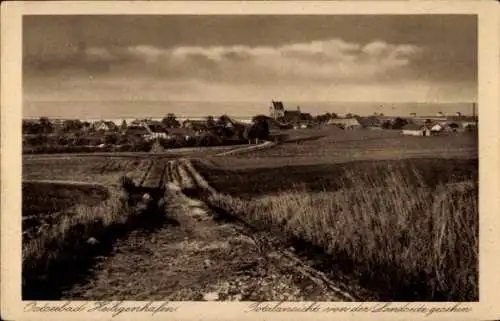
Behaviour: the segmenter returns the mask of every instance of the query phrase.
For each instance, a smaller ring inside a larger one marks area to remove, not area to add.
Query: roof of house
[[[148,131],[142,126],[132,125],[134,126],[130,126],[126,129],[126,133],[129,134],[148,134]]]
[[[284,107],[282,102],[280,101],[272,101],[272,103],[273,107],[277,110],[284,110]]]
[[[183,126],[185,127],[187,126],[198,130],[205,129],[207,128],[208,124],[206,120],[187,120],[183,122]]]
[[[114,123],[115,122],[109,121],[100,120],[95,122],[92,125],[95,127],[106,126],[108,128],[114,128],[118,126]]]
[[[160,124],[154,123],[148,125],[151,131],[154,132],[165,132],[165,131],[164,127]]]
[[[146,123],[147,125],[151,125],[155,124],[160,125],[163,123],[161,121],[153,120],[147,119],[149,120],[144,121],[144,123]]]
[[[104,121],[105,124],[109,127],[115,127],[117,126],[114,122],[110,121]]]
[[[189,120],[185,120],[183,123],[199,124],[206,124],[207,122],[207,120],[193,120],[187,119]]]
[[[313,118],[311,114],[309,113],[301,113],[301,118],[304,119],[311,119]]]
[[[334,124],[351,125],[360,125],[360,122],[355,118],[333,118],[328,121],[328,124]]]
[[[285,110],[284,113],[284,117],[287,118],[300,118],[301,116],[301,112],[297,110]]]
[[[187,128],[179,127],[181,128],[170,128],[167,130],[169,135],[191,135],[193,134],[192,130],[191,130]]]

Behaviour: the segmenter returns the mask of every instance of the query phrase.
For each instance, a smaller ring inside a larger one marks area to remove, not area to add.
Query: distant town
[[[217,146],[256,143],[263,140],[278,140],[290,131],[301,130],[330,126],[345,130],[365,129],[370,130],[399,130],[402,135],[421,136],[441,135],[446,133],[477,130],[478,122],[475,105],[473,107],[473,115],[463,115],[459,112],[448,114],[439,111],[434,115],[419,115],[413,112],[406,116],[386,116],[382,113],[362,116],[349,113],[340,115],[333,112],[313,116],[299,107],[287,109],[281,101],[271,101],[268,115],[260,114],[247,119],[235,118],[229,115],[198,117],[177,116],[169,112],[161,119],[146,118],[138,119],[108,119],[89,120],[69,119],[59,119],[44,117],[36,119],[23,119],[22,125],[23,141],[23,153],[87,152],[94,151],[150,151],[155,144],[163,149],[200,146]]]

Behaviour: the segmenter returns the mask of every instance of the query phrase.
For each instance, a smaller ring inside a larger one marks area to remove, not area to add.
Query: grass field
[[[33,239],[46,236],[51,227],[61,224],[70,216],[75,215],[74,208],[80,204],[85,204],[90,207],[96,206],[107,199],[109,196],[109,190],[103,186],[94,184],[73,184],[35,181],[24,181],[22,188],[22,214],[23,218],[22,225],[24,243],[28,242]]]
[[[102,157],[98,158],[84,157],[69,157],[71,158],[49,159],[29,159],[23,161],[23,180],[62,180],[88,182],[106,184],[118,184],[120,175],[135,168],[139,164],[140,160],[126,159],[107,159]]]
[[[121,192],[116,189],[109,189],[109,197],[105,200],[96,204],[73,203],[73,206],[65,208],[52,217],[53,221],[48,225],[47,219],[41,212],[36,225],[32,224],[31,229],[27,228],[23,221],[23,266],[23,273],[29,274],[33,271],[41,272],[47,270],[49,266],[59,259],[59,256],[69,247],[77,247],[89,237],[97,235],[97,226],[103,228],[107,226],[123,220],[127,218],[125,205],[121,200]],[[31,235],[25,233],[36,228],[39,230]]]
[[[477,142],[471,134],[461,134],[445,137],[402,137],[380,132],[368,133],[373,138],[359,141],[360,133],[353,131],[341,137],[330,136],[297,144],[286,144],[242,156],[193,161],[194,167],[216,191],[206,199],[212,205],[254,224],[282,232],[290,238],[302,240],[320,248],[337,262],[330,270],[341,269],[365,286],[376,289],[384,300],[413,301],[478,301],[478,175]],[[365,157],[352,157],[357,153],[365,153]],[[418,151],[417,156],[407,151]]]
[[[41,182],[25,181],[22,185],[22,195],[23,199],[22,206],[22,213],[23,217],[35,215],[40,215],[51,214],[55,212],[59,212],[77,204],[84,203],[90,205],[95,205],[105,200],[108,196],[108,190],[102,186],[93,184],[85,185],[57,184],[45,183]]]
[[[372,173],[369,177],[372,181],[373,187],[384,183],[385,175],[376,173],[392,170],[400,171],[407,178],[433,188],[441,184],[456,182],[473,179],[478,179],[478,160],[456,159],[426,158],[420,159],[368,161],[353,162],[336,164],[299,165],[276,167],[267,167],[228,169],[214,166],[201,161],[193,162],[197,169],[214,188],[223,193],[233,196],[250,199],[264,195],[275,195],[291,189],[304,189],[311,192],[329,191],[356,188],[356,182],[351,180],[353,173]]]
[[[87,243],[90,237],[103,244],[115,238],[140,223],[135,217],[141,213],[135,205],[141,204],[134,201],[132,205],[129,201],[139,198],[135,195],[130,195],[123,188],[120,179],[124,174],[140,184],[151,167],[152,161],[144,158],[138,159],[96,158],[77,157],[64,159],[37,159],[25,161],[23,165],[23,258],[23,295],[36,295],[40,281],[57,279],[67,269],[78,269],[87,264],[92,256],[88,253],[106,248],[100,245]]]
[[[323,158],[327,161],[346,161],[363,159],[404,158],[425,154],[432,157],[432,155],[441,156],[455,155],[459,153],[467,153],[472,154],[477,153],[478,140],[476,135],[469,133],[451,133],[447,135],[439,136],[422,137],[402,136],[399,131],[386,130],[380,131],[364,129],[360,130],[345,131],[332,129],[324,129],[322,138],[286,143],[271,149],[257,151],[240,156],[245,159],[266,159],[290,157],[297,158],[310,157]]]
[[[478,158],[478,143],[477,136],[472,133],[451,133],[445,136],[420,137],[402,136],[399,131],[386,130],[382,131],[364,129],[358,130],[346,131],[330,128],[321,131],[317,130],[308,136],[304,133],[295,134],[306,140],[293,141],[278,145],[272,148],[259,150],[238,155],[232,155],[224,157],[209,157],[203,161],[216,167],[227,169],[245,169],[270,168],[286,166],[311,165],[341,163],[360,161],[401,160],[419,158],[434,158],[465,159]],[[318,133],[322,133],[320,139]]]

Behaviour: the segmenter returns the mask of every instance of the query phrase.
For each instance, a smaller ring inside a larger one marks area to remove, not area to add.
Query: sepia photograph
[[[22,300],[137,301],[384,301],[479,302],[479,223],[478,100],[478,15],[429,14],[424,15],[24,15],[22,19]]]
[[[67,1],[19,2],[1,4],[1,117],[1,219],[1,320],[155,319],[198,320],[323,320],[408,319],[445,320],[498,319],[500,219],[499,77],[500,66],[500,7],[483,1],[188,1]]]
[[[251,15],[239,16],[205,15],[110,16],[96,15],[23,16],[22,225],[22,300],[324,301],[478,301],[478,181],[477,15],[321,15]]]

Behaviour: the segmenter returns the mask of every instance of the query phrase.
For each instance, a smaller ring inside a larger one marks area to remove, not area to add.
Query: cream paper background
[[[103,1],[73,2],[69,1],[53,2],[46,1],[34,2],[11,1],[2,3],[1,20],[2,95],[1,106],[1,298],[1,318],[5,320],[85,320],[89,319],[102,320],[112,319],[109,313],[24,313],[21,294],[21,159],[22,77],[22,14],[29,14],[344,14],[478,14],[478,33],[479,79],[478,98],[480,130],[479,156],[480,160],[480,302],[464,304],[473,308],[471,313],[440,313],[425,317],[421,314],[407,313],[246,313],[250,303],[179,302],[174,304],[180,308],[174,313],[158,313],[153,316],[149,313],[123,313],[113,319],[167,319],[211,320],[234,319],[248,320],[261,319],[270,320],[309,319],[313,320],[350,319],[401,319],[492,320],[500,317],[500,175],[498,168],[500,163],[499,126],[500,122],[499,103],[499,57],[500,44],[499,5],[494,1],[372,1],[313,2],[288,1],[260,2],[219,2],[171,1],[139,2]],[[323,303],[329,306],[353,306],[357,303]],[[450,306],[445,303],[426,303],[426,306]]]

